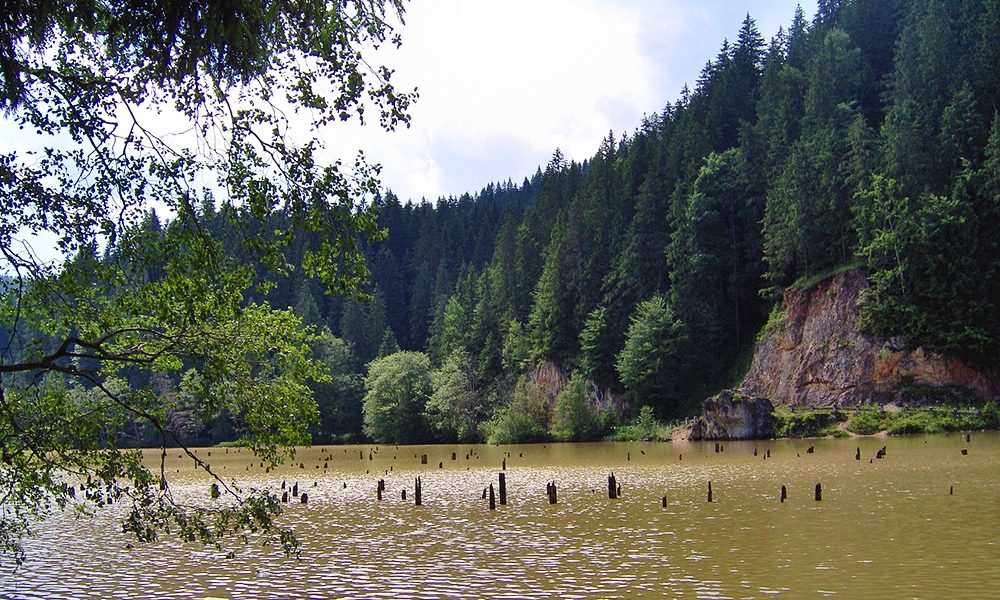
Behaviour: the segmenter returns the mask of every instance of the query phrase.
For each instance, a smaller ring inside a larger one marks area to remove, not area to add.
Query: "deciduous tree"
[[[162,447],[179,442],[154,391],[148,387],[121,391],[108,384],[109,378],[145,370],[170,374],[193,368],[202,381],[196,409],[201,415],[227,411],[241,423],[241,440],[267,462],[278,463],[285,445],[305,443],[317,409],[306,382],[326,379],[322,366],[309,356],[310,333],[293,314],[247,300],[267,292],[266,276],[299,268],[334,292],[353,292],[367,274],[359,243],[383,237],[370,205],[378,189],[378,168],[363,159],[326,162],[320,129],[339,120],[376,118],[385,129],[408,124],[407,108],[416,95],[395,90],[386,67],[371,68],[362,56],[376,46],[400,42],[390,21],[402,16],[402,0],[194,2],[60,1],[6,4],[0,27],[0,110],[27,133],[38,133],[38,152],[0,154],[0,272],[0,485],[7,491],[0,514],[0,551],[21,561],[20,538],[33,520],[72,502],[69,490],[78,478],[101,480],[95,503],[120,502],[128,507],[123,527],[146,542],[168,527],[184,539],[218,543],[220,532],[273,530],[280,505],[272,494],[217,481],[236,500],[207,509],[180,504],[160,468],[150,469],[137,453],[119,448],[117,430],[136,419],[149,423]],[[68,261],[36,254],[25,240],[44,235]],[[170,216],[160,235],[140,226],[153,206]],[[315,248],[293,252],[292,240],[304,231],[322,238]],[[99,393],[80,403],[66,389],[74,381]],[[255,257],[254,264],[237,263],[222,248],[238,248]],[[207,217],[227,221],[232,238],[221,239]],[[201,470],[212,471],[196,454],[187,452]],[[295,541],[285,532],[280,539],[291,550]],[[172,122],[183,134],[170,137]]]

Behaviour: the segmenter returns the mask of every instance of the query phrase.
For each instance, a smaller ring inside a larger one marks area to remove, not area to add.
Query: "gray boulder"
[[[690,440],[734,440],[761,439],[773,437],[774,425],[772,416],[773,404],[766,398],[747,396],[731,390],[726,390],[705,401],[703,414],[696,422],[691,431]]]

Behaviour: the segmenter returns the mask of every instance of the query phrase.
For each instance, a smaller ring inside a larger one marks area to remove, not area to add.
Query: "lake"
[[[383,598],[397,600],[425,598],[1000,598],[1000,433],[973,433],[967,443],[964,434],[878,438],[723,442],[719,453],[710,442],[561,444],[512,446],[336,446],[301,449],[292,463],[266,474],[258,461],[248,471],[249,453],[217,448],[197,450],[223,476],[278,490],[284,481],[309,494],[308,505],[292,498],[281,522],[294,528],[302,544],[302,560],[286,559],[273,547],[239,545],[235,558],[170,538],[129,549],[112,510],[82,521],[62,513],[39,526],[40,535],[26,544],[29,560],[18,572],[0,571],[0,598],[87,598]],[[178,494],[207,498],[208,482],[174,451],[167,462]],[[504,459],[509,503],[491,512],[482,490],[496,481]],[[622,488],[621,498],[609,500],[607,478],[612,471]],[[422,479],[422,506],[413,506],[414,477]],[[556,483],[558,504],[548,504],[547,483]],[[375,500],[377,480],[387,483],[382,503]],[[815,484],[822,484],[822,501],[814,499]],[[712,482],[713,502],[707,502],[708,481]],[[780,502],[781,485],[787,488],[787,500]],[[886,458],[874,459],[884,445]]]

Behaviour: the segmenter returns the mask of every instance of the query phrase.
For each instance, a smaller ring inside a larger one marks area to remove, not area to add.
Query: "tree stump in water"
[[[504,473],[499,473],[499,500],[501,505],[506,505],[507,501],[506,478]]]
[[[822,487],[820,483],[817,483],[815,487],[815,500],[817,501],[821,501],[822,499]]]
[[[491,511],[496,511],[496,498],[493,485],[494,484],[490,483],[489,488],[489,507]]]
[[[608,493],[609,499],[617,499],[617,488],[615,476],[612,471],[608,478]]]

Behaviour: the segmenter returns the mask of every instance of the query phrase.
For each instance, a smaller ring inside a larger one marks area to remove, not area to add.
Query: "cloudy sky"
[[[383,61],[396,71],[393,80],[400,89],[418,88],[420,98],[413,108],[411,129],[382,134],[374,123],[362,129],[339,125],[324,134],[330,146],[351,158],[355,148],[363,148],[370,161],[383,163],[382,182],[402,199],[420,200],[477,191],[491,181],[521,181],[546,163],[558,146],[567,157],[582,161],[592,155],[610,130],[617,136],[635,130],[643,117],[676,100],[684,83],[693,85],[706,61],[716,56],[724,38],[734,39],[748,12],[766,39],[790,23],[798,0],[414,0],[407,3],[402,49],[387,52]],[[813,2],[802,3],[808,18],[816,11]]]

